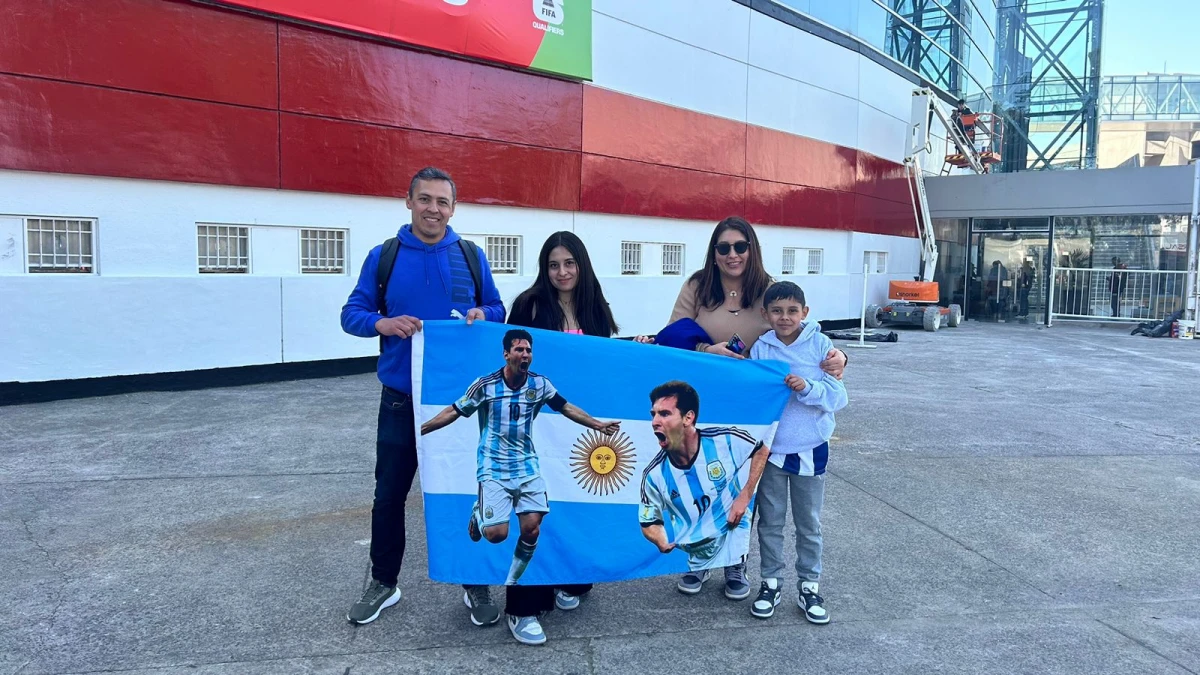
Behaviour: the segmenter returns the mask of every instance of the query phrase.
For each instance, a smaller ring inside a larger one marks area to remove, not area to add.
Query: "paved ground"
[[[426,581],[421,501],[414,491],[403,602],[371,626],[352,628],[343,615],[364,584],[377,384],[369,376],[181,393],[162,392],[0,409],[0,673],[128,672],[221,674],[451,672],[455,673],[790,672],[1200,673],[1200,423],[1192,403],[1200,365],[1200,343],[1130,337],[1125,330],[968,325],[934,334],[904,331],[899,343],[851,353],[851,406],[840,416],[826,506],[826,595],[835,621],[825,627],[809,626],[790,603],[767,623],[749,617],[749,602],[727,602],[715,583],[696,598],[678,595],[670,577],[603,585],[574,613],[555,612],[544,621],[551,640],[542,649],[518,646],[503,627],[473,628],[455,588]]]

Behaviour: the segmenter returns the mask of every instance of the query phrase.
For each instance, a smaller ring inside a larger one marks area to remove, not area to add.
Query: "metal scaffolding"
[[[995,82],[992,94],[997,110],[1007,118],[1003,159],[999,169],[1006,172],[1041,169],[1095,168],[1098,142],[1098,107],[1100,88],[1100,65],[1103,0],[998,0]]]
[[[967,88],[964,81],[964,64],[970,57],[964,27],[971,25],[972,4],[965,0],[891,0],[888,10],[887,51],[894,58],[929,80],[931,84],[954,96],[965,97]]]

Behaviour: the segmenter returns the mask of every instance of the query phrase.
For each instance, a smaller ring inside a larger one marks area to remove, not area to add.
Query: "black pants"
[[[396,586],[405,548],[405,503],[418,467],[414,426],[414,413],[411,396],[385,387],[382,393],[378,417],[375,476],[376,482],[372,511],[372,534],[370,552],[373,578],[386,586]]]
[[[1018,300],[1019,306],[1018,315],[1024,317],[1028,316],[1029,310],[1029,303],[1030,289],[1018,289]]]
[[[505,611],[508,615],[516,617],[533,616],[550,611],[554,608],[555,589],[561,590],[569,594],[578,596],[586,593],[592,589],[592,584],[582,584],[580,585],[546,585],[530,586],[512,585],[506,587],[506,602]]]
[[[1119,316],[1120,293],[1111,293],[1111,302],[1112,316],[1115,317]]]

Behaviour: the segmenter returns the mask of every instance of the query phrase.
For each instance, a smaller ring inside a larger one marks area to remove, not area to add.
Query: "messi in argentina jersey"
[[[672,463],[666,450],[662,450],[650,463],[643,474],[639,519],[642,525],[664,524],[669,540],[684,550],[689,546],[721,536],[728,531],[727,517],[730,507],[742,490],[746,476],[739,473],[750,457],[764,446],[743,430],[733,427],[698,429],[699,448],[691,466],[680,468]],[[749,532],[753,501],[737,527]]]
[[[539,461],[533,446],[531,431],[533,421],[544,404],[559,412],[566,403],[548,379],[532,372],[528,373],[524,384],[514,391],[505,382],[502,369],[477,379],[460,399],[453,404],[459,414],[467,418],[478,411],[480,434],[477,456],[477,481],[524,479],[540,475]]]

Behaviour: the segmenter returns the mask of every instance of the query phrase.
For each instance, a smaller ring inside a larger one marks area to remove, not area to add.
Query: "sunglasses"
[[[715,250],[721,255],[729,255],[730,251],[732,250],[739,254],[745,254],[749,248],[749,242],[745,240],[740,240],[731,245],[729,242],[720,242],[715,246]]]

